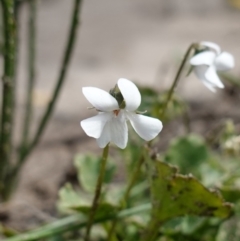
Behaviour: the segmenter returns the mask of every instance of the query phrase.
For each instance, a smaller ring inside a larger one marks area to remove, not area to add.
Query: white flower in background
[[[230,53],[226,52],[221,52],[220,47],[214,43],[208,42],[201,42],[199,47],[204,47],[204,50],[199,53],[198,53],[190,59],[190,63],[193,67],[194,66],[193,70],[198,78],[202,81],[204,85],[212,91],[215,92],[217,87],[220,88],[224,88],[224,86],[217,74],[217,71],[226,71],[232,69],[234,66],[234,59],[232,55]]]
[[[160,120],[139,114],[136,111],[141,102],[141,96],[138,89],[134,83],[126,79],[122,78],[118,80],[117,86],[120,94],[123,98],[123,102],[119,104],[117,100],[112,95],[105,91],[94,87],[83,87],[82,91],[86,98],[99,113],[95,116],[81,121],[80,125],[88,136],[98,139],[96,140],[100,148],[104,148],[109,142],[113,142],[120,148],[125,148],[127,144],[128,134],[127,120],[129,120],[132,126],[139,136],[145,140],[149,141],[156,137],[162,129],[162,123]]]

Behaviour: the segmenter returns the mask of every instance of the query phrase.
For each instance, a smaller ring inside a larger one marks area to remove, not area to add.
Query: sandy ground
[[[10,214],[12,225],[21,229],[27,228],[20,221],[23,217],[32,221],[32,216],[38,217],[36,223],[28,221],[28,228],[36,225],[41,221],[51,220],[52,208],[57,196],[57,191],[64,181],[68,172],[72,171],[72,158],[78,151],[99,150],[94,140],[87,138],[79,126],[79,121],[85,117],[93,114],[85,109],[89,105],[83,96],[81,90],[82,86],[95,86],[108,90],[114,86],[118,78],[123,77],[133,80],[139,84],[151,86],[159,90],[165,89],[170,85],[179,63],[186,49],[192,42],[206,40],[218,43],[223,49],[232,53],[236,58],[236,67],[232,73],[239,74],[239,63],[240,47],[239,43],[240,35],[240,11],[229,6],[226,1],[214,0],[195,1],[191,0],[147,0],[123,0],[119,1],[107,0],[85,0],[82,7],[81,23],[75,50],[68,73],[64,88],[62,91],[53,116],[43,137],[41,142],[29,158],[22,172],[18,188],[11,202],[12,213],[19,213],[18,217],[14,219]],[[37,71],[37,84],[35,96],[35,127],[48,100],[56,80],[66,39],[73,2],[73,0],[40,0],[38,7]],[[18,80],[17,114],[18,118],[16,129],[16,140],[19,140],[21,132],[21,117],[22,117],[27,75],[26,66],[26,56],[27,39],[26,26],[28,14],[28,10],[24,5],[21,15],[21,45]],[[206,105],[211,101],[213,110],[216,105],[224,96],[220,93],[214,95],[203,86],[192,74],[188,79],[182,80],[178,90],[184,99]],[[224,112],[228,107],[218,107],[220,112]]]

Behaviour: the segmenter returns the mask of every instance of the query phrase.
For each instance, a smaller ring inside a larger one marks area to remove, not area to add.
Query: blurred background
[[[81,88],[85,86],[94,86],[107,90],[113,87],[120,77],[125,77],[140,85],[149,86],[161,91],[170,87],[184,53],[191,43],[201,41],[211,41],[220,45],[222,49],[233,54],[237,65],[231,74],[239,75],[240,33],[240,20],[239,1],[209,0],[196,1],[190,0],[123,0],[119,1],[107,0],[85,0],[82,6],[78,37],[73,56],[66,80],[52,118],[39,145],[30,156],[22,171],[20,184],[12,200],[8,215],[9,222],[21,229],[27,228],[20,222],[24,217],[27,221],[28,228],[36,226],[39,222],[48,220],[55,211],[53,206],[56,200],[58,189],[66,179],[71,178],[73,170],[72,159],[76,152],[99,151],[95,140],[87,137],[79,125],[80,120],[93,115],[93,111],[88,111],[89,104],[82,95]],[[34,99],[35,122],[37,122],[48,102],[58,75],[69,26],[73,0],[39,0],[37,14],[37,67],[36,77],[37,81]],[[229,111],[229,105],[224,108],[225,97],[223,93],[212,94],[194,75],[182,79],[177,90],[183,99],[210,106],[210,109],[222,108],[222,112]],[[21,120],[23,109],[27,75],[27,57],[26,53],[27,43],[26,23],[28,19],[28,8],[23,4],[20,14],[20,51],[18,77],[16,142],[19,140],[22,125]]]

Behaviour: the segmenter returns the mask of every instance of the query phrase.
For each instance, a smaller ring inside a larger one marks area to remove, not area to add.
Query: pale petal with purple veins
[[[137,109],[140,106],[141,102],[141,96],[139,91],[136,85],[132,82],[126,79],[122,78],[120,78],[117,83],[123,97],[125,101],[126,105],[126,110],[133,111]]]
[[[163,127],[162,122],[159,120],[158,119],[142,115],[133,113],[128,113],[128,117],[132,126],[138,135],[142,138],[147,141],[149,141],[153,139],[159,134]]]
[[[126,147],[128,138],[128,131],[126,121],[121,121],[120,119],[113,117],[114,118],[110,121],[108,121],[104,127],[104,128],[101,135],[97,140],[97,142],[100,148],[104,148],[110,141],[117,145],[119,148],[123,149]]]
[[[94,107],[98,110],[100,111],[107,112],[115,110],[119,108],[118,104],[115,98],[112,96],[107,92],[101,89],[93,87],[83,87],[82,89],[83,93],[86,98],[92,105]]]
[[[128,139],[128,130],[126,121],[114,120],[116,121],[111,122],[111,141],[116,144],[119,148],[124,149],[126,147]]]

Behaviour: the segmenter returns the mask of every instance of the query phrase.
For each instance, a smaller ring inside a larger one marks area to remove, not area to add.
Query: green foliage
[[[220,226],[219,231],[217,236],[216,241],[239,241],[240,239],[240,221],[239,217],[232,217],[226,221]]]
[[[77,193],[73,188],[71,184],[70,183],[66,183],[60,190],[59,192],[59,196],[58,207],[61,212],[66,213],[72,213],[73,210],[77,210],[80,207],[89,207],[91,200],[87,195],[82,192]]]
[[[126,149],[119,151],[114,150],[114,160],[108,158],[99,204],[93,220],[94,224],[91,234],[91,241],[116,241],[120,240],[129,241],[226,241],[233,241],[240,240],[240,188],[239,135],[232,121],[228,120],[219,124],[219,127],[209,132],[210,134],[207,138],[193,133],[170,140],[170,145],[161,153],[156,153],[152,146],[156,143],[152,142],[147,145],[135,135],[129,135],[129,142]],[[78,183],[71,184],[67,183],[59,190],[58,210],[67,217],[54,223],[30,232],[25,235],[13,236],[9,241],[39,240],[50,237],[47,241],[57,240],[61,241],[84,240],[86,228],[88,221],[102,159],[92,154],[80,154],[75,157],[74,164],[77,170]],[[143,99],[141,110],[148,110],[151,116],[161,117],[161,110],[166,100],[167,94],[160,95],[157,91],[142,87]],[[186,105],[176,96],[172,96],[165,114],[164,122],[185,113]],[[108,236],[114,226],[112,235],[110,239]],[[236,204],[234,207],[230,202]]]
[[[73,188],[71,184],[67,183],[59,192],[59,202],[58,206],[61,211],[65,213],[69,213],[78,212],[85,214],[87,217],[89,214],[89,212],[91,208],[91,202],[92,196],[88,196],[82,192],[77,193]],[[112,205],[112,204],[104,202],[102,202],[99,206],[97,211],[96,218],[100,218],[106,216],[112,215],[116,215],[117,207]]]
[[[77,170],[79,183],[80,183],[83,189],[88,192],[93,193],[95,190],[98,175],[99,171],[101,158],[90,154],[86,155],[77,155],[74,160],[74,164]],[[110,183],[113,177],[115,169],[115,165],[109,161],[108,160],[107,169],[105,173],[104,182],[105,183]]]
[[[226,241],[224,240],[235,241],[240,240],[240,203],[239,201],[235,203],[234,210],[234,215],[233,215],[228,219],[221,223],[221,224],[219,227],[218,232],[216,236],[216,241]]]
[[[225,218],[229,216],[231,209],[231,205],[224,202],[217,192],[208,190],[196,179],[192,175],[185,176],[178,173],[176,168],[158,160],[153,160],[149,159],[148,161],[149,177],[150,175],[151,196],[153,208],[152,216],[160,222],[160,223],[174,217],[185,215],[210,216]]]
[[[172,219],[165,224],[164,224],[162,228],[160,229],[162,233],[162,237],[167,238],[171,240],[178,241],[215,241],[215,237],[217,233],[219,224],[221,223],[221,219],[213,218],[186,216],[184,217],[176,218]]]
[[[163,121],[169,121],[178,116],[183,115],[186,110],[186,105],[184,101],[178,96],[174,94],[168,104],[168,107],[166,112],[164,118],[162,118],[161,113],[163,107],[167,99],[168,93],[168,91],[163,93],[160,93],[155,90],[151,88],[145,87],[139,87],[142,97],[142,102],[140,107],[142,111],[147,111],[146,115],[148,115],[154,117],[159,118]]]
[[[202,138],[201,137],[194,134],[189,134],[191,135],[176,138],[172,140],[164,158],[165,161],[178,166],[180,167],[180,171],[187,174],[188,173],[193,173],[198,176],[198,168],[202,163],[207,161],[209,157],[208,149],[206,144]]]

